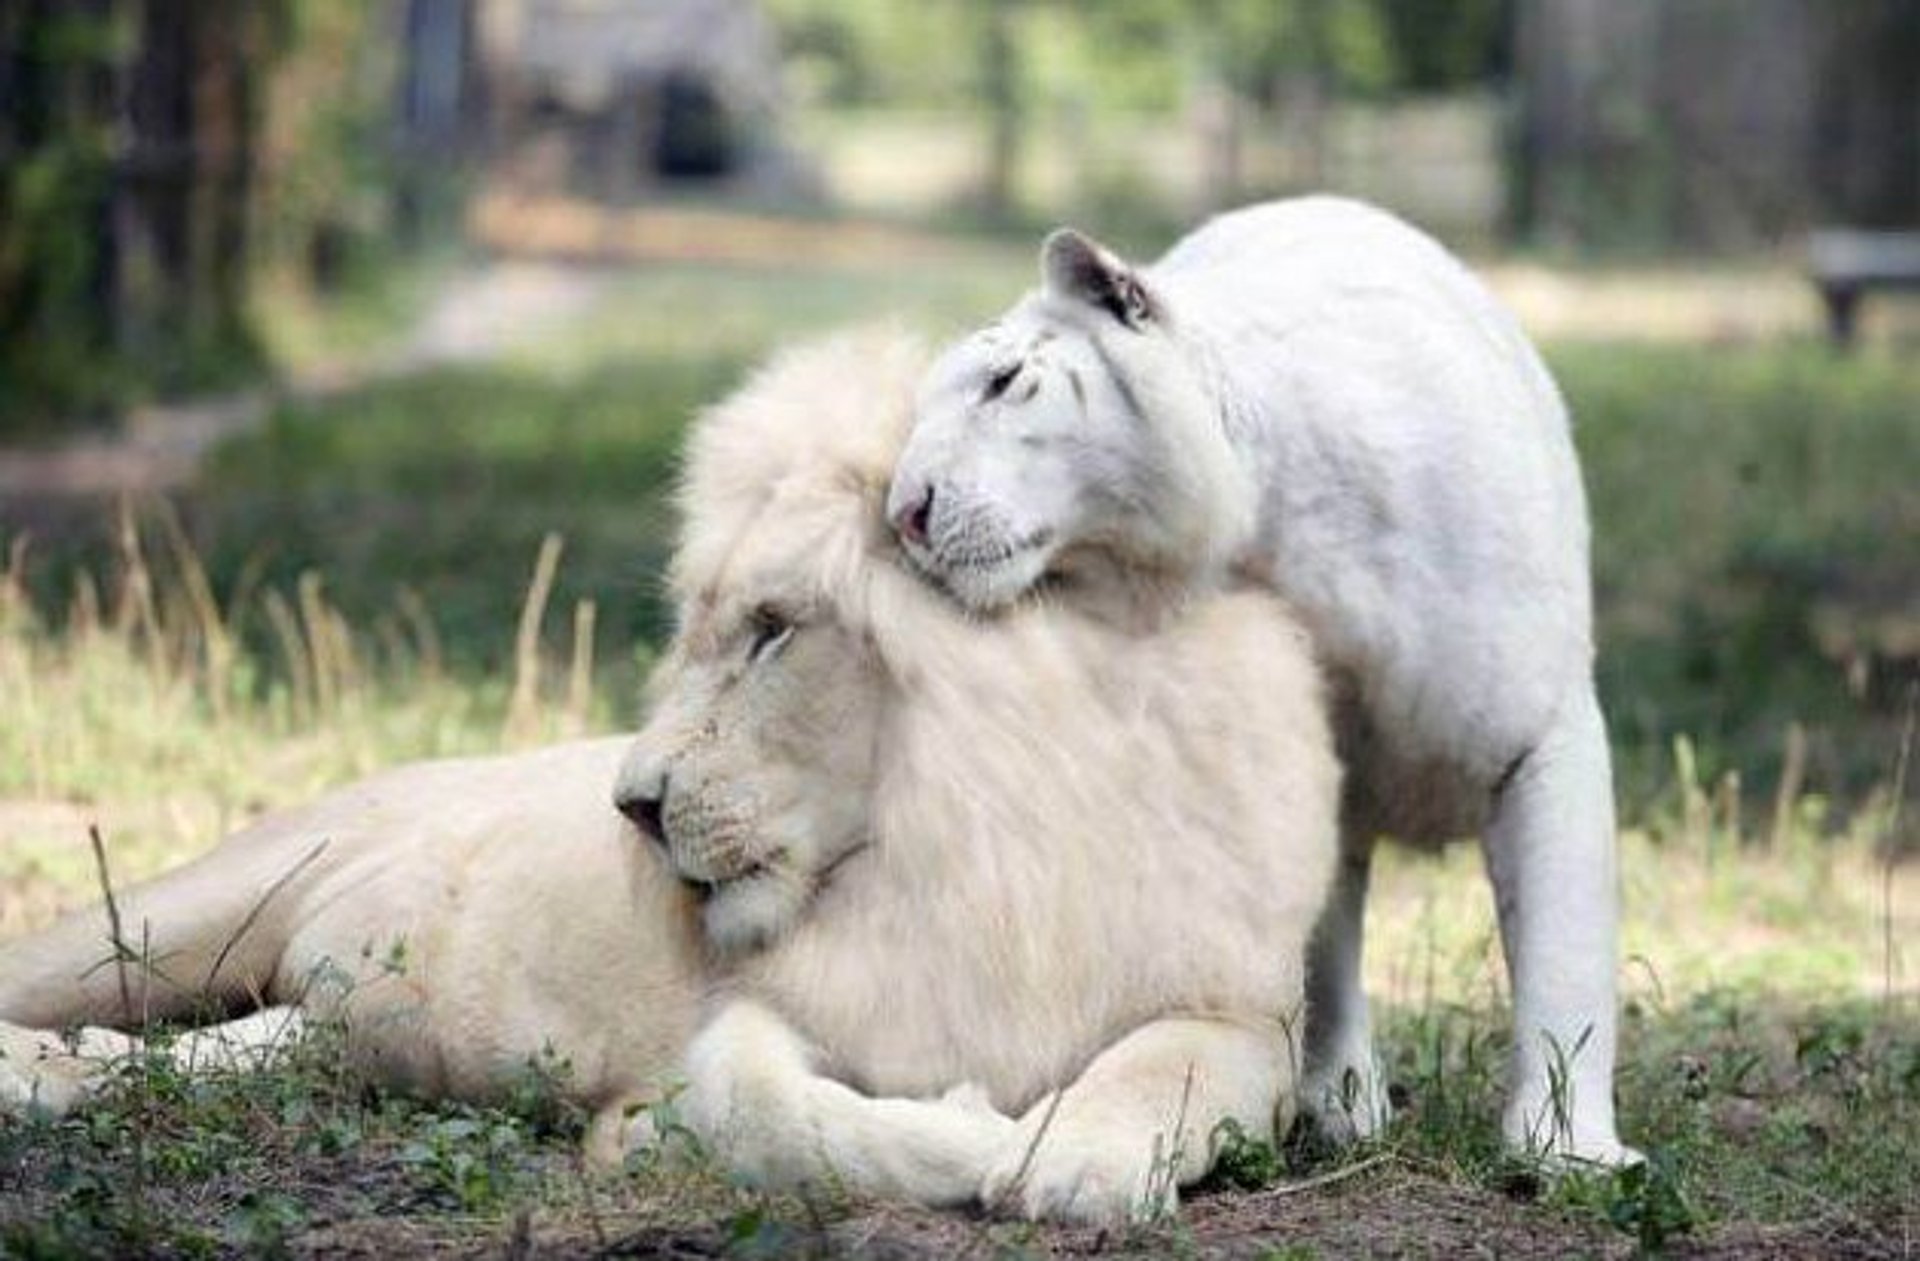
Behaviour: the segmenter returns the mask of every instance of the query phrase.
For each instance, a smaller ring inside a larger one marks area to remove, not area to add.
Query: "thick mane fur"
[[[896,330],[871,328],[849,332],[777,355],[728,398],[702,415],[688,436],[677,497],[683,527],[669,578],[673,595],[683,606],[716,581],[745,531],[776,511],[795,554],[831,559],[821,576],[844,588],[862,550],[885,546],[878,507],[911,419],[911,392],[929,353],[921,342]]]
[[[1199,603],[1175,624],[1144,635],[1088,617],[1068,599],[1029,602],[983,622],[970,619],[913,573],[879,518],[886,478],[905,435],[922,350],[895,335],[861,333],[783,356],[702,423],[690,445],[682,496],[686,522],[674,586],[683,600],[752,601],[738,586],[752,573],[801,574],[837,619],[873,647],[887,687],[870,819],[872,846],[834,876],[788,936],[742,965],[734,981],[792,1019],[847,1081],[878,1093],[918,1095],[977,1080],[1002,1108],[1025,1108],[1129,1029],[1170,1013],[1207,1013],[1279,1030],[1299,1017],[1305,944],[1331,873],[1338,778],[1307,638],[1269,595],[1225,595]],[[843,404],[856,378],[871,393],[864,413]]]

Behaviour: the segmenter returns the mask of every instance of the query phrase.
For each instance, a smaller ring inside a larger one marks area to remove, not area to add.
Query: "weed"
[[[771,1211],[766,1204],[754,1204],[732,1215],[726,1223],[727,1249],[729,1255],[749,1261],[805,1255],[812,1251],[808,1246],[811,1241],[803,1228]]]
[[[1212,1140],[1216,1158],[1209,1179],[1223,1186],[1247,1190],[1261,1189],[1278,1181],[1286,1171],[1286,1161],[1271,1137],[1251,1135],[1236,1119],[1228,1118],[1219,1123]]]
[[[290,1239],[307,1220],[306,1211],[299,1201],[289,1195],[268,1191],[256,1191],[243,1194],[238,1204],[227,1216],[222,1234],[226,1242],[251,1256],[273,1258],[288,1255]]]
[[[464,1213],[479,1214],[496,1212],[528,1184],[525,1168],[527,1138],[516,1120],[495,1111],[455,1106],[438,1115],[424,1118],[417,1134],[399,1150],[398,1160],[420,1178],[428,1192]]]
[[[1664,1155],[1650,1152],[1646,1160],[1616,1171],[1568,1174],[1559,1181],[1554,1198],[1560,1205],[1593,1211],[1619,1231],[1632,1237],[1641,1255],[1660,1255],[1670,1243],[1693,1232],[1700,1219]]]

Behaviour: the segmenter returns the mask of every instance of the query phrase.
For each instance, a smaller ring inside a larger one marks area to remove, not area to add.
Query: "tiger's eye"
[[[999,399],[1019,376],[1022,368],[1021,363],[1015,363],[995,371],[988,381],[982,393],[982,402],[991,402]]]

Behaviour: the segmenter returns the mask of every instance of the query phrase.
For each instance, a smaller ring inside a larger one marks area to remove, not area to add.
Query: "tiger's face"
[[[1062,548],[1095,533],[1115,506],[1106,490],[1124,476],[1123,435],[1112,431],[1128,423],[1128,403],[1090,338],[1059,318],[1041,293],[1025,301],[997,323],[959,342],[934,364],[919,395],[913,432],[890,487],[888,514],[910,556],[968,605],[987,609],[1013,600],[1042,577]]]
[[[966,605],[980,610],[1006,605],[1051,573],[1070,573],[1075,556],[1100,553],[1123,562],[1183,571],[1210,562],[1223,502],[1238,505],[1237,489],[1222,490],[1225,438],[1163,299],[1118,257],[1065,229],[1052,235],[1042,250],[1042,284],[997,321],[958,342],[938,359],[923,382],[911,433],[890,485],[886,515],[913,561]]]

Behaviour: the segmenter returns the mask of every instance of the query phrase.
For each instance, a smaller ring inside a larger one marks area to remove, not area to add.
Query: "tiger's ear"
[[[1137,331],[1162,318],[1162,307],[1135,269],[1107,248],[1071,228],[1059,228],[1046,237],[1041,250],[1042,283],[1049,292],[1103,309],[1124,325]]]

